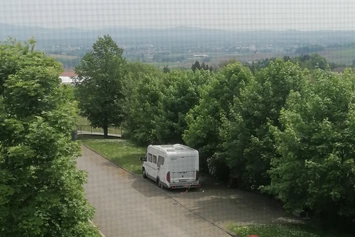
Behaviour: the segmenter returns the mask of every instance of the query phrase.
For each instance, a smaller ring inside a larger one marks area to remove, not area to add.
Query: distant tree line
[[[196,63],[192,64],[191,69],[194,73],[197,70],[207,70],[211,71],[213,70],[212,66],[209,66],[203,61],[201,65],[199,61],[195,61],[195,62]]]
[[[296,54],[308,54],[317,52],[321,51],[325,49],[325,47],[321,45],[308,45],[310,46],[305,46],[297,48],[295,51]]]
[[[305,54],[300,56],[292,58],[285,56],[282,58],[285,62],[287,61],[291,61],[291,62],[296,64],[296,63],[303,69],[307,69],[311,71],[315,70],[318,68],[324,70],[328,68],[332,70],[336,68],[341,67],[345,68],[346,66],[347,65],[332,63],[334,62],[328,63],[327,59],[317,54]],[[267,59],[263,59],[256,61],[251,62],[253,63],[244,63],[245,66],[249,67],[252,72],[255,72],[264,68],[268,67],[268,66],[271,62],[276,60],[276,58],[265,58]]]
[[[56,58],[57,61],[61,63],[62,63],[64,69],[65,68],[74,68],[78,65],[79,65],[81,59],[79,58],[64,58],[58,57],[60,58]]]
[[[153,57],[153,61],[158,62],[176,62],[185,60],[185,57],[183,56],[172,56],[164,54],[154,54]]]

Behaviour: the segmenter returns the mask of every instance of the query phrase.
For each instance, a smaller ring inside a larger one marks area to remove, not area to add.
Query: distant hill
[[[71,44],[91,44],[100,36],[104,34],[109,34],[116,40],[119,45],[126,44],[134,45],[145,44],[156,44],[170,46],[203,45],[212,45],[216,46],[229,44],[233,45],[244,44],[262,44],[285,45],[320,44],[328,45],[331,44],[342,44],[355,42],[355,31],[297,31],[293,30],[283,31],[232,31],[209,29],[194,27],[179,27],[163,29],[138,29],[118,27],[113,27],[94,30],[90,30],[74,28],[62,28],[58,29],[4,24],[0,24],[0,40],[3,40],[10,36],[20,40],[25,40],[34,37],[40,45]]]

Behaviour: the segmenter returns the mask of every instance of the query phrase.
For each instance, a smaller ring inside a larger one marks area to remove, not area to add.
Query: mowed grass
[[[351,237],[348,235],[342,234],[337,232],[323,231],[321,229],[308,226],[309,225],[291,224],[276,224],[272,225],[254,225],[246,226],[228,225],[228,229],[240,237],[246,237],[255,235],[261,237]]]
[[[135,174],[140,174],[141,172],[142,163],[139,158],[145,155],[146,149],[145,147],[139,147],[127,140],[119,139],[103,139],[100,137],[87,137],[90,139],[81,139],[81,142],[86,146],[93,150],[102,155],[116,164],[126,169]]]

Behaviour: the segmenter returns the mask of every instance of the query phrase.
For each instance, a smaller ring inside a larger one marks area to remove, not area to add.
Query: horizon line
[[[229,32],[248,32],[267,31],[272,32],[295,31],[300,32],[333,31],[355,31],[355,29],[299,29],[292,28],[286,29],[254,29],[250,30],[244,29],[229,29],[213,28],[209,28],[198,26],[194,26],[182,25],[167,27],[138,27],[118,26],[120,25],[114,26],[91,27],[47,27],[35,25],[15,24],[8,23],[4,23],[0,22],[0,25],[4,25],[20,27],[36,28],[50,30],[54,29],[55,30],[62,29],[60,30],[69,29],[76,29],[92,31],[98,30],[102,30],[115,28],[119,29],[138,30],[169,30],[179,28],[186,28],[206,30],[224,31]]]

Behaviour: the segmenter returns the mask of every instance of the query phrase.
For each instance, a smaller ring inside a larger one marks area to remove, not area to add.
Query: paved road
[[[96,213],[94,222],[106,237],[133,237],[137,236],[154,237],[203,237],[219,237],[230,236],[224,231],[182,206],[164,190],[160,189],[152,183],[139,177],[133,176],[86,148],[82,146],[82,156],[78,160],[78,168],[88,172],[88,182],[85,186],[88,200],[96,209]],[[175,192],[176,195],[187,195]]]
[[[198,236],[210,237],[231,236],[222,230],[230,223],[249,224],[266,224],[278,222],[293,222],[298,220],[286,216],[280,205],[261,196],[236,189],[228,189],[224,186],[202,177],[203,183],[201,189],[183,193],[184,190],[161,190],[154,183],[144,179],[140,176],[133,176],[90,150],[82,146],[82,156],[78,160],[78,167],[89,172],[88,182],[85,186],[88,200],[97,209],[94,222],[107,237],[142,236],[149,237],[172,236],[176,237],[189,236],[193,237]]]

